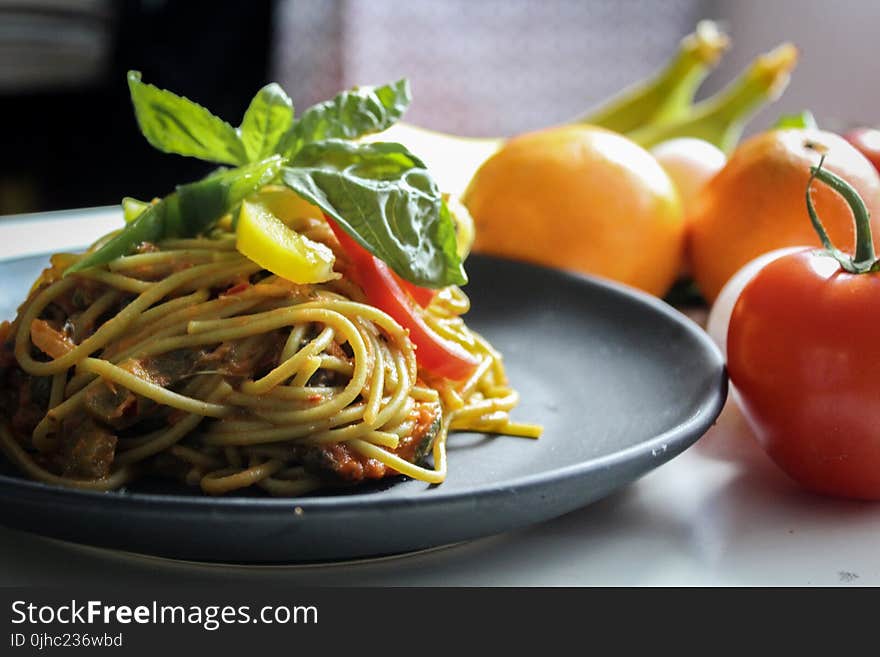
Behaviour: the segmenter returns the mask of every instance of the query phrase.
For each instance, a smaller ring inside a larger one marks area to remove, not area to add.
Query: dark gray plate
[[[555,517],[594,501],[631,482],[680,453],[698,439],[714,422],[726,397],[727,382],[719,352],[701,329],[665,304],[624,287],[553,270],[475,256],[468,263],[472,309],[467,320],[503,353],[510,377],[523,399],[514,417],[543,424],[546,432],[540,440],[455,433],[449,440],[449,479],[438,487],[403,479],[347,493],[290,499],[247,497],[207,498],[183,489],[142,483],[125,492],[100,493],[76,491],[28,481],[0,464],[0,523],[71,541],[183,559],[251,563],[327,561],[405,552],[489,535]],[[0,263],[0,317],[11,317],[47,258],[38,257]]]

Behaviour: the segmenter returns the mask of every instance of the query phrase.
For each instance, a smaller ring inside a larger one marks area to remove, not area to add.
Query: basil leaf
[[[278,155],[264,160],[238,168],[218,171],[199,181],[179,186],[175,191],[147,208],[100,248],[67,269],[65,275],[108,263],[115,259],[129,254],[143,242],[153,242],[168,238],[195,236],[208,230],[224,215],[245,198],[273,180],[278,174],[283,160]]]
[[[364,135],[383,131],[398,121],[409,105],[411,98],[409,83],[405,78],[394,83],[377,87],[360,87],[340,93],[332,99],[318,104],[306,110],[284,137],[278,147],[277,152],[292,158],[307,143],[331,139],[355,139]]]
[[[463,285],[467,280],[457,249],[453,221],[436,185],[422,162],[400,144],[390,143],[357,144],[339,140],[330,140],[306,145],[290,164],[282,169],[282,181],[304,199],[321,208],[366,249],[385,262],[404,279],[424,287],[440,287],[452,284]]]
[[[152,146],[164,152],[194,157],[211,162],[239,165],[248,161],[245,149],[235,129],[200,105],[176,94],[142,82],[140,72],[129,70],[128,81],[131,96],[140,130]]]
[[[294,114],[292,101],[278,83],[271,83],[260,90],[251,102],[243,118],[239,133],[248,160],[253,161],[267,157],[275,152],[275,148],[281,138],[290,128],[293,122]]]

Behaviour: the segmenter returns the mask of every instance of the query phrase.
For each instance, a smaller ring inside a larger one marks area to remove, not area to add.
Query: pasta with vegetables
[[[420,161],[399,144],[361,144],[353,139],[391,124],[410,100],[406,83],[348,91],[296,118],[281,87],[270,85],[259,92],[236,130],[190,101],[146,84],[134,72],[128,76],[139,124],[151,143],[163,150],[228,165],[149,204],[126,200],[126,226],[98,241],[83,254],[54,254],[12,322],[0,325],[0,448],[24,474],[46,483],[100,490],[118,489],[143,476],[173,477],[214,495],[255,487],[274,495],[300,495],[325,487],[403,475],[430,483],[442,483],[447,471],[445,447],[449,431],[469,430],[537,437],[541,428],[510,420],[519,397],[508,384],[500,354],[462,321],[470,302],[460,288],[470,228],[466,211],[440,195]],[[161,117],[173,112],[180,134]]]

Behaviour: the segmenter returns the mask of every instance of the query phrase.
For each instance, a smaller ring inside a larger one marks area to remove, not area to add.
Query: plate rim
[[[537,269],[580,285],[593,286],[641,305],[683,329],[696,343],[715,376],[713,385],[704,391],[693,414],[662,433],[606,455],[499,482],[492,482],[444,494],[442,485],[426,487],[440,491],[424,497],[383,496],[381,491],[329,496],[265,497],[219,496],[84,490],[59,486],[8,475],[0,475],[0,495],[16,492],[73,506],[97,500],[106,505],[148,506],[155,511],[160,505],[185,513],[210,508],[216,512],[234,513],[242,511],[272,513],[293,507],[308,511],[341,514],[363,510],[364,505],[378,511],[416,504],[421,506],[454,504],[472,497],[490,497],[578,478],[589,473],[652,454],[659,447],[671,454],[655,468],[670,460],[699,440],[715,422],[727,400],[729,384],[722,354],[709,335],[691,319],[661,299],[631,286],[598,276],[485,254],[472,254],[477,258]],[[0,257],[0,264],[49,257],[49,252],[19,256]]]

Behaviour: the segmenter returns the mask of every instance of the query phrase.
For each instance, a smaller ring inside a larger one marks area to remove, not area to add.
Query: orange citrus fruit
[[[602,276],[634,286],[656,295],[663,295],[674,281],[681,264],[684,239],[684,222],[678,197],[670,178],[647,151],[618,133],[587,125],[567,125],[521,135],[510,140],[483,164],[473,178],[463,198],[475,221],[474,251]]]
[[[687,216],[690,270],[703,296],[710,302],[716,298],[725,283],[744,265],[761,254],[783,247],[821,244],[807,213],[805,195],[811,167],[819,163],[820,151],[826,154],[824,167],[840,176],[857,189],[871,213],[875,245],[880,244],[880,178],[869,161],[841,137],[829,132],[812,129],[784,129],[762,133],[742,143],[733,154],[726,166],[700,190]],[[834,244],[842,250],[852,252],[854,245],[854,227],[852,213],[844,200],[826,185],[814,183],[811,188],[816,209]]]

